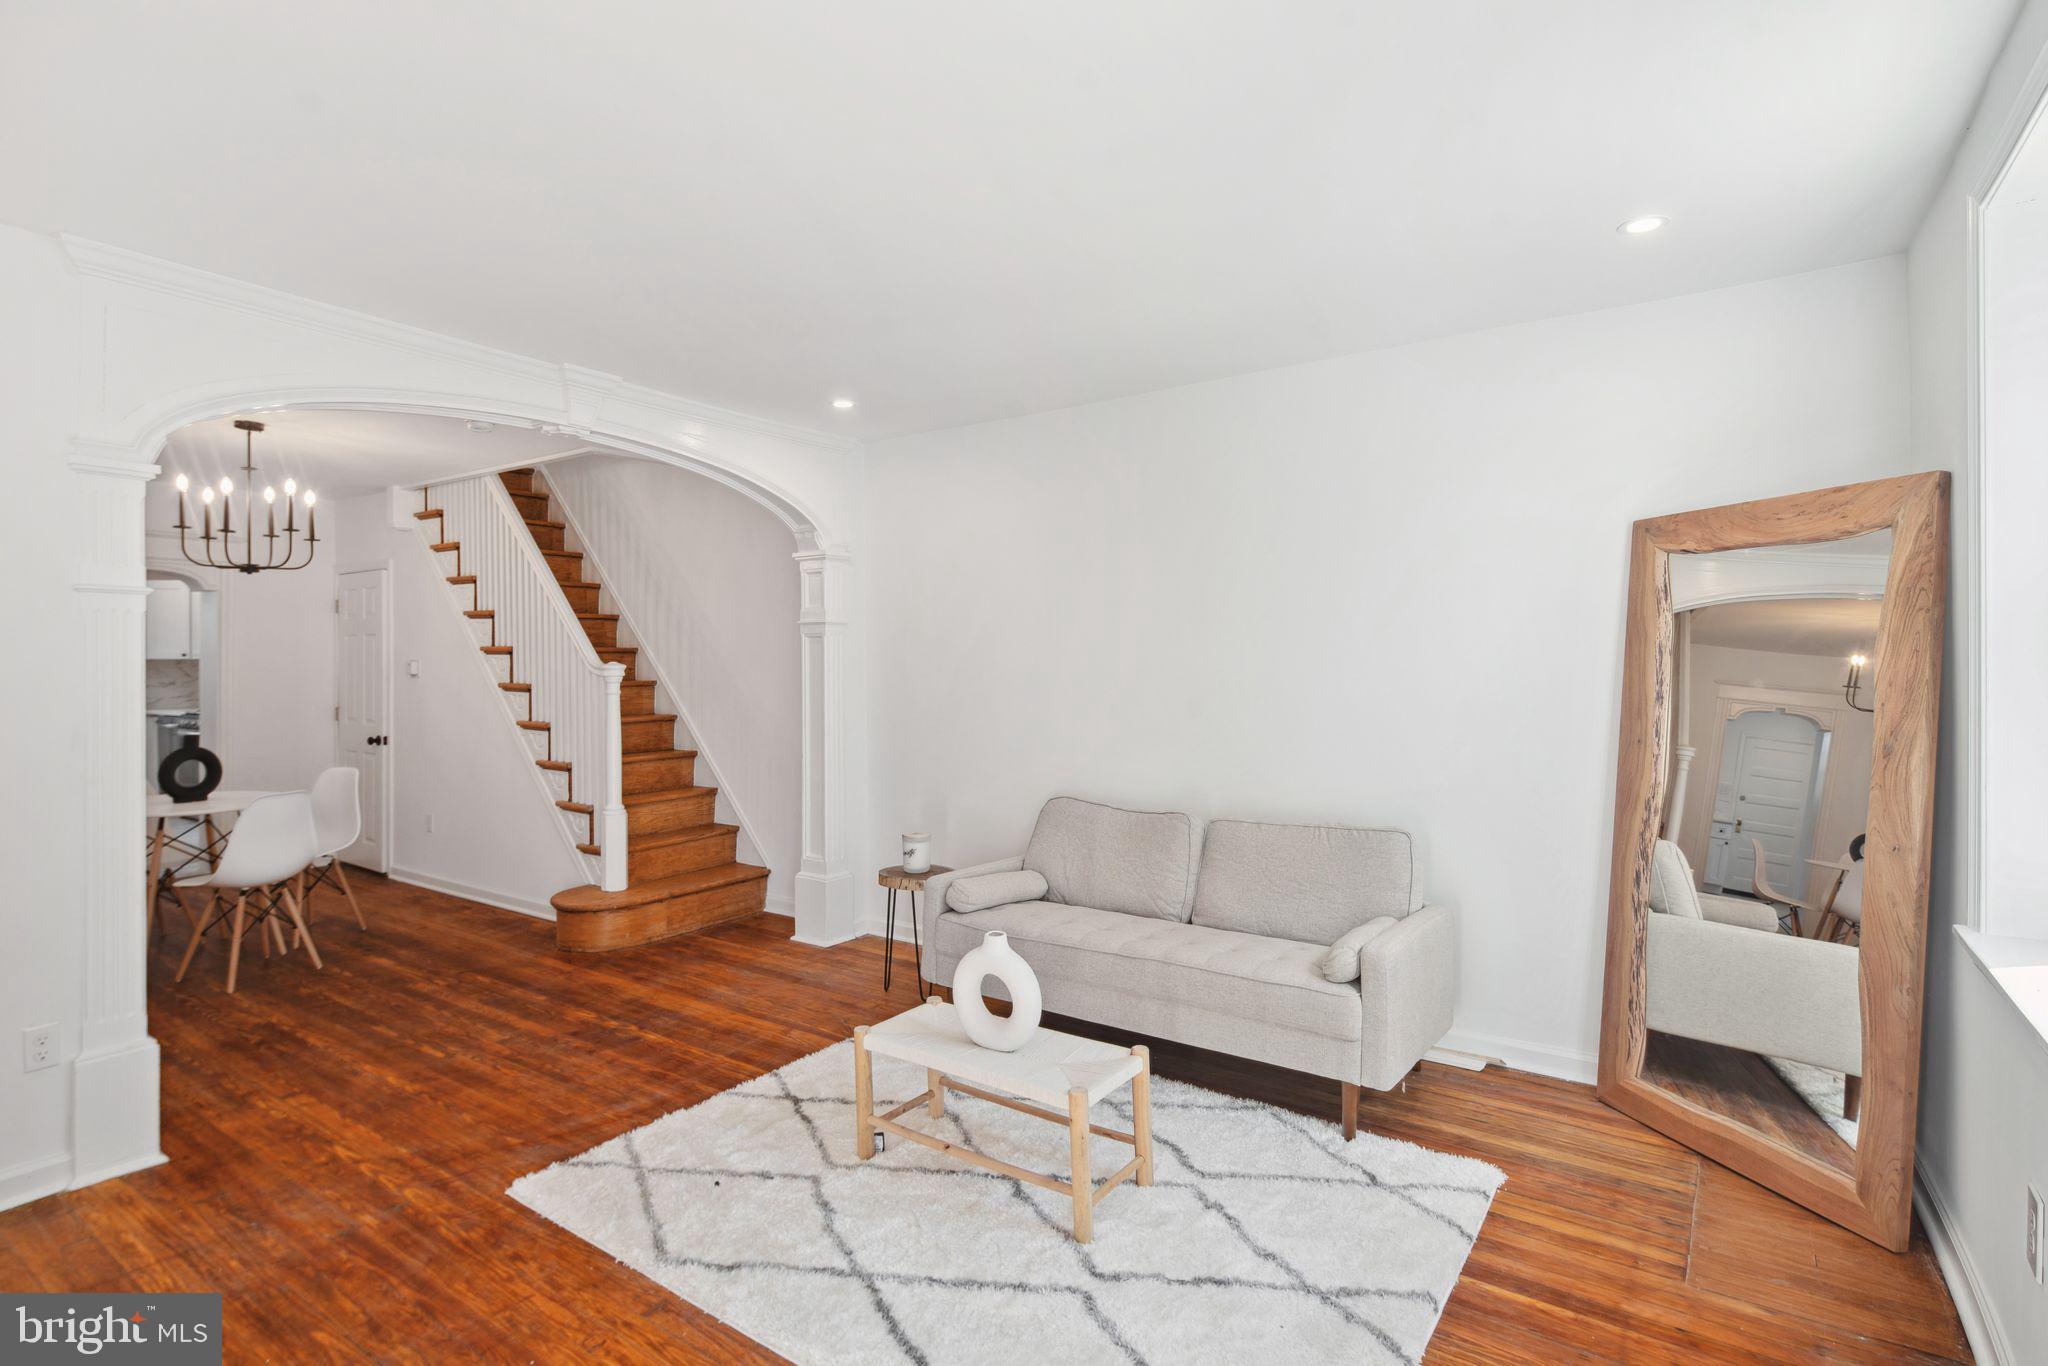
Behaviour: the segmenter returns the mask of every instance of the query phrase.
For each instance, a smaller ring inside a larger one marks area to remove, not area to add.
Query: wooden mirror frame
[[[1637,521],[1632,530],[1612,867],[1597,1093],[1605,1103],[1894,1252],[1906,1250],[1910,1233],[1932,829],[1948,566],[1949,474],[1937,471]],[[1852,1175],[1643,1079],[1650,860],[1665,808],[1674,685],[1670,555],[1835,541],[1886,530],[1894,534],[1876,646],[1874,734],[1859,971],[1863,1032],[1863,1102]]]

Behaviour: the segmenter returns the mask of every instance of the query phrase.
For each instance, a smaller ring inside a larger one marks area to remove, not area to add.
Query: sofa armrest
[[[1022,869],[1023,857],[1019,856],[956,870],[930,878],[919,895],[918,928],[922,948],[919,969],[920,975],[928,982],[936,980],[929,975],[936,919],[945,910],[947,893],[954,880],[992,873],[1017,871]]]
[[[1703,892],[1698,899],[1703,916],[1707,920],[1727,925],[1774,933],[1779,931],[1778,915],[1774,908],[1764,902]]]
[[[1449,907],[1424,906],[1366,943],[1360,951],[1360,988],[1363,1017],[1360,1083],[1381,1090],[1392,1089],[1450,1028],[1456,995],[1455,923]]]
[[[1665,915],[1651,915],[1646,938],[1646,1027],[1677,1036],[1807,1063],[1852,1075],[1861,1075],[1861,1023],[1858,950],[1850,946],[1780,934],[1762,935],[1744,928]]]

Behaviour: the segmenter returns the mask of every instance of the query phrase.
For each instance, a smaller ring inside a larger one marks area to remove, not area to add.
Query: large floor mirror
[[[1909,1243],[1935,760],[1947,567],[1948,475],[1936,472],[1639,521],[1632,539],[1599,1088],[1607,1103],[1856,1232],[1898,1251]]]

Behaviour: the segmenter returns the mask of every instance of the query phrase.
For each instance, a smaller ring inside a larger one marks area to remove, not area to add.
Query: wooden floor
[[[548,924],[366,876],[357,883],[372,929],[361,933],[330,905],[317,927],[328,964],[245,956],[238,995],[223,994],[221,950],[204,948],[185,984],[169,983],[175,939],[153,961],[151,1023],[163,1049],[164,1167],[0,1213],[0,1289],[209,1291],[225,1294],[228,1360],[736,1361],[773,1359],[746,1339],[504,1197],[512,1179],[831,1043],[915,999],[911,973],[899,968],[893,999],[882,996],[878,940],[819,950],[787,939],[788,921],[764,916],[689,938],[604,956],[558,954]],[[1900,1258],[1836,1229],[1598,1104],[1588,1088],[1497,1069],[1476,1075],[1428,1063],[1403,1093],[1365,1095],[1360,1124],[1383,1134],[1492,1161],[1509,1174],[1430,1348],[1430,1361],[1967,1360],[1959,1325],[1922,1239]],[[1155,1043],[1157,1071],[1337,1121],[1336,1084]]]
[[[1728,1115],[1785,1146],[1854,1178],[1856,1151],[1779,1076],[1760,1054],[1651,1031],[1647,1037],[1643,1067],[1644,1079],[1717,1114]]]

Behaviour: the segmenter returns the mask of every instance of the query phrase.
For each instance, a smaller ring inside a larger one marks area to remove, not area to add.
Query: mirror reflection
[[[1859,1125],[1864,1037],[1858,982],[1866,816],[1871,776],[1878,628],[1890,551],[1889,532],[1839,542],[1672,556],[1673,680],[1666,807],[1652,859],[1648,935],[1645,1079],[1844,1170],[1852,1170]]]

